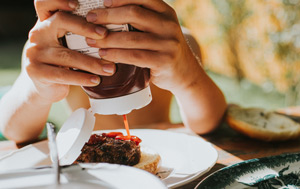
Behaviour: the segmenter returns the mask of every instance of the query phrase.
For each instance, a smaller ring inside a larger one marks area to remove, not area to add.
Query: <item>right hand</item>
[[[58,11],[47,17],[40,18],[29,34],[29,40],[24,50],[25,54],[25,62],[23,62],[23,67],[34,84],[35,92],[47,102],[50,103],[56,102],[63,99],[69,93],[69,85],[90,86],[98,85],[100,81],[99,75],[109,76],[115,72],[115,65],[112,63],[82,54],[64,47],[60,44],[59,39],[69,32],[95,39],[101,39],[105,37],[108,31],[105,28],[89,23],[83,18],[60,11]],[[90,73],[75,71],[69,68],[75,68],[88,72]],[[51,1],[46,1],[49,5],[59,0],[55,0]],[[42,12],[37,11],[39,15]],[[95,31],[101,31],[100,33]]]

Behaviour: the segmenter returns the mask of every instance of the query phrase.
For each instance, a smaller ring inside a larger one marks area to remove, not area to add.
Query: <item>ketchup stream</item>
[[[127,115],[125,114],[124,113],[123,118],[125,127],[127,134],[127,135],[130,139],[131,137],[129,129],[129,126],[127,118]]]

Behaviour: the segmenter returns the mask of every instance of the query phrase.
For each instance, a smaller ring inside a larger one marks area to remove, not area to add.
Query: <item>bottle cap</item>
[[[94,99],[90,98],[90,100],[91,108],[92,112],[104,115],[109,115],[113,114],[122,115],[130,113],[133,109],[139,109],[147,105],[151,102],[152,98],[150,87],[150,86],[147,87],[137,92],[123,96],[119,97],[102,99]]]
[[[60,165],[69,165],[73,163],[77,158],[79,156],[84,145],[89,139],[93,130],[95,122],[95,118],[92,112],[83,108],[80,108],[73,112],[71,115],[63,125],[59,131],[56,138],[59,160]]]

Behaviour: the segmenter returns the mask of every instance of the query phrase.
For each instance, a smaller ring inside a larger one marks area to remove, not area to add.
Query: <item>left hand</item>
[[[151,69],[152,82],[159,87],[174,92],[184,90],[193,85],[197,82],[199,76],[202,72],[201,67],[188,45],[183,35],[175,12],[171,7],[161,0],[154,0],[150,1],[146,0],[105,0],[104,5],[108,8],[104,9],[96,9],[89,12],[86,18],[88,22],[96,24],[130,24],[137,29],[144,32],[110,32],[106,38],[96,40],[87,38],[87,42],[90,46],[100,48],[99,53],[102,58],[109,61],[131,64],[141,67],[147,67]]]

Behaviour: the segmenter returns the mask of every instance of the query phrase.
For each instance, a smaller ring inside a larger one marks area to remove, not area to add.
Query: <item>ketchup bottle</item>
[[[150,71],[149,69],[121,63],[116,63],[116,73],[112,76],[98,76],[101,78],[101,82],[98,86],[92,87],[81,86],[89,97],[92,112],[105,115],[114,114],[122,115],[127,114],[134,109],[142,108],[151,102],[152,98],[149,82],[150,78]],[[63,43],[69,48],[94,57],[100,58],[98,53],[99,49],[97,48],[89,47],[86,42],[84,36],[77,35],[70,32],[66,34]],[[73,13],[77,15],[85,17],[89,11],[98,8],[106,8],[103,4],[103,0],[79,0],[79,6]],[[128,31],[139,32],[128,24],[117,25],[113,24],[109,24],[104,26],[112,32],[130,32]]]

